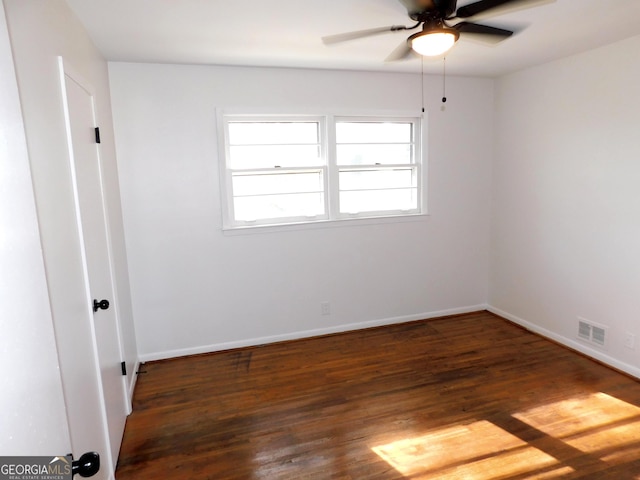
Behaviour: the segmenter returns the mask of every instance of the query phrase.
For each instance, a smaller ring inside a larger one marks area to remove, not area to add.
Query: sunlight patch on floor
[[[614,463],[640,457],[640,408],[604,393],[596,393],[566,400],[533,408],[513,415],[516,418],[580,451],[596,455],[602,460]]]
[[[426,478],[461,478],[468,479],[507,478],[514,475],[525,475],[530,472],[537,471],[536,478],[558,478],[573,471],[570,467],[560,466],[555,458],[533,447],[490,422],[482,420],[466,425],[458,425],[442,429],[420,436],[373,447],[372,450],[400,473],[413,479]]]

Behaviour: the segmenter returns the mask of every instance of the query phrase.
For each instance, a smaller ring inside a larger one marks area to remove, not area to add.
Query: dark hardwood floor
[[[486,312],[457,316],[204,355],[147,363],[137,383],[133,412],[128,419],[116,475],[117,479],[436,479],[640,479],[640,383]]]

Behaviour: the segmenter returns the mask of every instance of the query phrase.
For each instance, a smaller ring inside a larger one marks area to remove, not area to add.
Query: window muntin
[[[420,148],[420,119],[415,117],[404,118],[276,116],[259,117],[251,116],[225,115],[221,117],[224,130],[226,194],[227,211],[224,222],[227,227],[304,223],[324,220],[402,215],[421,213]]]

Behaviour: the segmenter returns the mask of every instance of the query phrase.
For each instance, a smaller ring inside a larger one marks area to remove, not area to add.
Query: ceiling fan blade
[[[486,35],[498,37],[502,39],[510,37],[515,32],[508,30],[504,29],[490,26],[467,22],[462,22],[452,27],[462,33],[468,33]]]
[[[466,22],[462,22],[452,27],[466,36],[472,36],[476,39],[485,43],[496,44],[509,37],[515,32],[503,29],[489,26]]]
[[[384,60],[386,62],[390,62],[408,59],[412,51],[411,47],[406,39],[402,43],[397,46]]]
[[[555,0],[482,0],[467,5],[458,9],[454,17],[467,19],[473,17],[474,19],[487,18],[523,9],[530,8],[541,5],[555,2]]]
[[[322,37],[322,42],[325,44],[332,44],[356,39],[399,30],[406,30],[405,26],[392,25],[394,26],[389,26],[349,32]]]

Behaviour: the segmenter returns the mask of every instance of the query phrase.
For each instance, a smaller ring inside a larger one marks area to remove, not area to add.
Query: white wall
[[[0,397],[0,455],[66,455],[71,449],[52,321],[49,307],[42,255],[23,123],[13,62],[2,1],[0,0],[0,330],[0,366],[2,373],[2,393]]]
[[[94,438],[101,427],[101,395],[90,321],[88,303],[68,153],[57,57],[61,55],[74,70],[93,86],[96,92],[98,121],[102,131],[101,155],[112,245],[115,261],[118,315],[124,328],[125,350],[128,363],[133,366],[136,355],[119,194],[106,62],[95,48],[84,29],[63,0],[3,0],[17,77],[25,129],[46,273],[47,286],[55,336],[48,339],[52,345],[56,339],[71,428],[71,442],[75,454],[80,449],[94,449],[103,453],[102,445],[83,445],[83,435]],[[71,407],[74,401],[82,402],[83,409],[95,408],[95,415],[84,421],[82,426],[74,428],[76,408]],[[76,369],[83,372],[73,378],[66,377],[64,366],[75,362]],[[82,397],[72,398],[67,387],[71,384],[84,389]],[[107,479],[109,457],[103,454],[103,477]],[[30,377],[25,375],[23,389],[33,388]],[[49,399],[36,397],[44,409]],[[62,340],[73,348],[60,348]],[[25,450],[21,454],[30,455],[32,450]],[[37,357],[39,363],[48,360]]]
[[[360,113],[370,111],[420,111],[420,77],[416,75],[302,70],[110,63],[109,67],[129,262],[140,355],[144,360],[268,341],[476,308],[485,304],[488,260],[488,215],[493,133],[493,85],[492,80],[456,78],[447,79],[447,110],[440,111],[441,77],[427,78],[429,204],[430,216],[419,221],[281,231],[246,235],[226,235],[222,233],[216,131],[216,108],[242,108],[272,111]],[[330,301],[331,316],[320,316],[320,302]]]
[[[638,60],[640,36],[629,40],[501,78],[496,83],[496,155],[494,165],[490,291],[489,302],[496,311],[536,330],[640,377],[640,64]],[[578,316],[609,327],[610,343],[607,350],[599,350],[576,341]],[[636,335],[635,349],[624,348],[623,339],[626,332]]]

